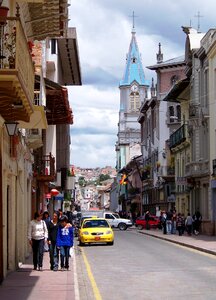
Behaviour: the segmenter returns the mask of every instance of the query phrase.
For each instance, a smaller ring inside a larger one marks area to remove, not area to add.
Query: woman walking
[[[62,270],[67,269],[68,271],[69,267],[69,263],[70,249],[73,245],[74,234],[73,233],[73,227],[70,225],[68,225],[68,220],[67,216],[62,216],[60,220],[60,225],[58,228],[56,243],[56,246],[60,249],[61,269]]]
[[[31,245],[33,253],[33,260],[34,270],[38,270],[37,269],[42,272],[43,262],[44,245],[47,241],[48,235],[48,232],[46,224],[42,219],[42,215],[37,212],[35,212],[34,217],[34,219],[30,222],[28,230],[28,236],[29,244]]]

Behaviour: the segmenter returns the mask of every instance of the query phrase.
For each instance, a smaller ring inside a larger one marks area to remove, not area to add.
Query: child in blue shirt
[[[65,215],[60,218],[60,225],[58,229],[57,235],[56,246],[61,249],[60,250],[61,270],[64,270],[64,268],[68,270],[69,268],[69,255],[70,247],[74,246],[73,245],[73,228],[71,223],[69,227],[67,215],[66,217]]]

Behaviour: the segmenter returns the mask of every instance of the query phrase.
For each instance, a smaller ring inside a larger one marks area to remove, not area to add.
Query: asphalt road
[[[79,287],[81,300],[103,299],[104,300],[127,300],[132,299],[151,300],[186,299],[207,300],[216,299],[216,257],[209,254],[203,253],[148,236],[140,234],[134,229],[130,229],[126,231],[115,230],[115,241],[114,246],[100,245],[93,245],[81,247],[77,247],[76,253]]]

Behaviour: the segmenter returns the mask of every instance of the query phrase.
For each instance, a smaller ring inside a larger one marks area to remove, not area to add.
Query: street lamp
[[[4,123],[7,130],[7,132],[10,137],[15,135],[16,134],[16,130],[19,123],[15,121],[8,121]]]

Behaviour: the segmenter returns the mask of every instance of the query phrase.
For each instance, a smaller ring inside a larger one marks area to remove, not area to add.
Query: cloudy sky
[[[142,59],[146,80],[150,80],[156,75],[145,67],[156,63],[156,54],[158,50],[158,43],[161,42],[164,61],[184,54],[185,35],[180,26],[191,26],[198,30],[198,23],[201,31],[205,32],[216,27],[216,7],[215,0],[183,0],[179,1],[167,0],[160,1],[146,0],[70,0],[71,4],[70,10],[70,27],[76,27],[78,40],[82,80],[82,86],[69,87],[69,97],[74,116],[74,123],[71,127],[71,163],[78,167],[98,167],[111,166],[115,167],[116,163],[115,144],[117,140],[117,129],[120,96],[118,87],[124,73],[126,62],[126,55],[128,51],[131,38],[132,20],[132,13],[135,12],[135,22],[136,36]],[[197,14],[201,15],[198,22]]]

